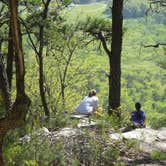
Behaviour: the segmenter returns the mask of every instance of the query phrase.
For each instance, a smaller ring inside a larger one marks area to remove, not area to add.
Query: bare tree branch
[[[166,43],[158,43],[156,44],[144,45],[145,49],[147,47],[152,47],[157,48],[161,45],[166,46]]]
[[[35,42],[34,44],[33,40],[31,36],[31,31],[30,33],[29,28],[26,24],[23,19],[20,18],[21,23],[25,28],[31,43],[31,45],[36,54],[38,55],[39,53],[36,46],[35,47]]]
[[[108,55],[112,52],[108,49],[107,45],[106,40],[104,36],[104,34],[105,33],[101,32],[99,33],[99,37],[102,43],[104,49],[107,53]]]
[[[166,0],[149,0],[150,2],[150,4],[156,4],[160,6],[166,7]]]

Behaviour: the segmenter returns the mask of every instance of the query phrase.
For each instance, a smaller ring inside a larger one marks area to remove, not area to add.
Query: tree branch
[[[110,53],[112,52],[108,49],[107,44],[105,39],[104,34],[105,33],[101,32],[99,34],[99,39],[101,40],[103,47],[107,54],[108,55],[112,54]]]
[[[35,45],[31,36],[31,31],[30,33],[29,28],[26,24],[23,19],[20,18],[21,23],[25,28],[31,43],[31,45],[37,55],[39,54],[39,53],[36,46]]]
[[[152,45],[153,44],[149,45],[144,45],[145,49],[147,47],[152,47],[157,48],[161,45],[166,46],[166,43],[159,43]]]
[[[161,6],[166,7],[166,1],[164,0],[149,0],[150,2],[150,4],[159,4]]]

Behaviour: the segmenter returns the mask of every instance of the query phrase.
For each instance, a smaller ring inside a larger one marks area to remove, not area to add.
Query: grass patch
[[[152,151],[150,155],[153,160],[165,160],[166,158],[166,153],[159,151],[155,150],[157,151]]]

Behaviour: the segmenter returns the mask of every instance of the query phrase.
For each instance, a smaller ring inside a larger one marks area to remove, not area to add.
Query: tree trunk
[[[112,36],[111,51],[111,55],[109,59],[110,67],[109,86],[109,113],[111,114],[113,110],[118,109],[116,108],[120,107],[120,100],[121,92],[120,94],[121,86],[121,58],[122,40],[122,36],[123,18],[122,12],[123,8],[123,0],[113,0],[112,15]]]
[[[61,88],[62,102],[63,107],[65,110],[66,101],[65,96],[66,82],[67,74],[69,65],[72,59],[73,54],[75,49],[77,48],[75,47],[72,51],[68,45],[68,47],[70,51],[70,53],[65,65],[64,72],[63,71],[61,75],[61,73],[60,66],[59,68],[60,78],[61,84]]]
[[[39,24],[39,40],[40,38],[39,51],[38,55],[39,61],[39,86],[41,99],[45,114],[45,115],[49,117],[50,115],[50,113],[47,105],[45,93],[44,86],[44,80],[43,65],[43,56],[44,40],[44,25],[43,22],[40,26]],[[44,9],[42,19],[43,17],[43,21],[46,20],[48,11],[48,7],[49,5],[51,0],[47,0],[47,1],[48,2],[44,3]]]
[[[38,55],[39,59],[39,83],[40,95],[42,103],[42,105],[44,109],[45,115],[49,117],[50,115],[46,100],[45,92],[44,87],[44,81],[43,66],[43,59],[42,54],[44,53],[41,53],[39,57]],[[42,50],[41,52],[43,52]]]
[[[65,99],[65,87],[64,83],[61,83],[61,89],[62,103],[63,109],[65,109],[66,102]]]
[[[0,55],[2,50],[2,45],[3,41],[4,40],[0,39]]]
[[[8,113],[10,109],[11,111],[11,104],[10,95],[7,79],[7,75],[5,69],[5,67],[2,61],[1,56],[0,59],[0,98],[1,98],[0,102],[4,107],[4,108],[6,111],[6,116]]]
[[[8,79],[9,87],[10,90],[11,88],[12,83],[13,69],[13,61],[14,53],[13,46],[12,35],[12,31],[11,22],[10,20],[9,27],[9,36],[8,34],[9,38],[8,46],[7,61],[7,66],[6,71]]]
[[[20,25],[18,18],[17,7],[17,0],[10,0],[11,11],[12,27],[12,36],[14,48],[15,56],[16,74],[16,83],[17,93],[17,97],[25,93],[24,78],[25,73],[24,62],[24,57],[22,47],[22,41]]]
[[[0,165],[2,166],[4,165],[3,158],[3,149],[2,151],[3,141],[5,135],[9,130],[14,129],[23,125],[25,121],[26,114],[29,108],[30,104],[30,100],[26,94],[25,95],[24,78],[25,72],[24,63],[24,59],[22,47],[22,41],[21,37],[20,26],[18,18],[17,4],[17,0],[10,0],[9,3],[9,7],[11,15],[12,33],[12,37],[15,55],[16,65],[16,99],[14,103],[11,108],[11,109],[8,110],[9,107],[11,102],[10,101],[9,87],[8,84],[6,71],[1,59],[0,60],[0,99],[1,105],[6,105],[6,103],[8,103],[8,107],[6,108],[7,112],[7,113],[4,117],[0,119]]]
[[[3,140],[4,136],[2,135],[0,135],[0,166],[4,166],[3,157],[3,148],[2,150],[3,146]]]

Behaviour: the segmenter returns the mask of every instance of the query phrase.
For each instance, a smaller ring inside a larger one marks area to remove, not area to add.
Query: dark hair
[[[91,97],[96,95],[96,91],[97,90],[93,89],[89,92],[88,97]]]
[[[88,97],[92,97],[92,93],[90,92],[89,91]]]
[[[137,115],[140,120],[142,119],[140,110],[141,106],[141,105],[138,101],[136,104],[135,102],[135,107],[137,111]]]
[[[140,110],[141,106],[142,105],[138,102],[134,104],[136,105],[135,106],[136,110]]]

